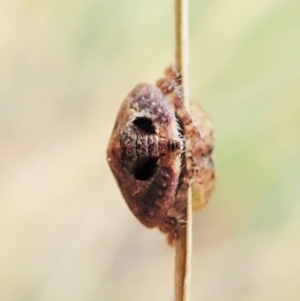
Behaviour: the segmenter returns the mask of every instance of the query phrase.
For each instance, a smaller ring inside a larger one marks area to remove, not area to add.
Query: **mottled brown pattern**
[[[189,186],[193,180],[192,185],[195,197],[194,209],[199,210],[206,204],[212,191],[215,176],[211,157],[213,138],[212,126],[203,113],[198,107],[191,116],[187,111],[182,102],[182,93],[179,84],[179,75],[173,68],[168,68],[165,73],[165,78],[158,81],[156,86],[144,83],[137,85],[125,99],[116,118],[116,122],[107,149],[108,163],[118,183],[122,194],[130,209],[143,225],[150,227],[157,227],[163,232],[167,234],[167,239],[170,244],[176,239],[179,228],[185,225],[186,215],[186,197]],[[186,153],[186,173],[182,172],[183,168],[183,157]]]

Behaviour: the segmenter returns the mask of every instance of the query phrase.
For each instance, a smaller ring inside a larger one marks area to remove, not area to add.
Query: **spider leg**
[[[177,117],[183,129],[185,141],[185,147],[186,157],[185,161],[186,167],[186,181],[180,186],[181,188],[178,194],[178,199],[183,199],[186,195],[187,192],[190,185],[190,180],[196,176],[199,181],[202,181],[203,171],[203,164],[200,164],[203,151],[203,138],[200,132],[199,128],[197,124],[191,116],[184,105],[183,100],[183,95],[182,90],[180,84],[180,74],[172,67],[168,67],[165,72],[165,78],[158,80],[157,85],[165,95],[167,95],[175,108]]]
[[[200,110],[200,115],[193,116],[189,113],[183,102],[183,93],[180,84],[180,74],[174,68],[170,67],[165,70],[165,78],[160,79],[157,84],[163,94],[168,97],[175,109],[176,115],[183,130],[184,148],[182,156],[182,161],[185,166],[185,171],[181,173],[174,200],[174,204],[167,214],[164,223],[160,229],[167,234],[167,242],[172,245],[178,237],[180,229],[185,226],[187,217],[186,214],[188,189],[192,185],[193,193],[193,210],[198,210],[204,207],[213,189],[214,180],[214,171],[212,161],[210,157],[212,150],[213,134],[211,124],[206,119],[204,113]],[[191,113],[194,113],[193,107]]]
[[[189,113],[185,107],[183,101],[183,95],[181,87],[179,83],[180,77],[177,71],[170,66],[165,72],[166,77],[161,79],[157,81],[157,85],[166,96],[167,94],[171,101],[176,111],[177,118],[179,119],[181,124],[183,128],[186,139],[196,138],[201,139],[201,135],[196,125],[193,121]]]
[[[193,179],[196,166],[195,162],[193,159],[191,151],[188,150],[186,160],[186,173],[182,174],[179,183],[177,192],[174,200],[174,204],[172,208],[168,213],[163,228],[159,228],[167,234],[167,242],[171,245],[173,245],[174,240],[178,239],[179,229],[185,227],[186,223],[187,193],[191,183]]]

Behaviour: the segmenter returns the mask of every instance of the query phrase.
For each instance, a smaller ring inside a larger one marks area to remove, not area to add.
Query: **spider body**
[[[141,223],[150,228],[157,227],[167,235],[167,239],[170,244],[177,238],[180,227],[184,226],[186,218],[186,204],[187,190],[192,182],[195,193],[194,209],[200,210],[206,203],[213,188],[214,170],[211,158],[212,144],[213,139],[211,123],[207,120],[201,110],[197,111],[197,118],[194,120],[183,105],[181,89],[179,83],[179,75],[173,68],[168,68],[165,73],[165,78],[158,81],[156,85],[143,83],[136,86],[123,102],[117,116],[114,128],[107,149],[107,156],[109,165],[115,177],[122,194],[130,209]]]

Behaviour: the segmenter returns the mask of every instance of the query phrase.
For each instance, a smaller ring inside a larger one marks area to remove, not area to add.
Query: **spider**
[[[193,194],[193,210],[200,210],[206,205],[213,190],[215,175],[214,166],[211,156],[213,149],[213,130],[212,125],[200,108],[195,106],[191,107],[189,112],[184,105],[182,90],[180,84],[180,74],[172,66],[165,70],[165,77],[157,81],[156,85],[145,83],[138,84],[129,94],[123,102],[116,119],[107,150],[107,156],[108,162],[124,198],[129,208],[137,219],[145,226],[151,228],[157,227],[167,235],[167,241],[171,246],[177,238],[180,228],[185,226],[186,222],[187,191],[191,185]]]

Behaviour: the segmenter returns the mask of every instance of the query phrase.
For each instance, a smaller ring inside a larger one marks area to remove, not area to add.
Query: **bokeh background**
[[[145,229],[134,218],[123,200],[106,163],[105,150],[119,105],[136,83],[143,81],[154,82],[174,59],[173,1],[150,0],[146,1],[127,0],[119,1],[89,0],[1,0],[0,5],[0,301],[131,300],[173,300],[173,250],[165,244],[164,237],[158,231]],[[205,211],[194,217],[194,236],[192,290],[192,300],[237,301],[300,301],[300,25],[300,0],[192,0],[190,10],[191,63],[190,68],[192,101],[201,103],[214,122],[216,130],[215,160],[218,173],[217,189]]]

